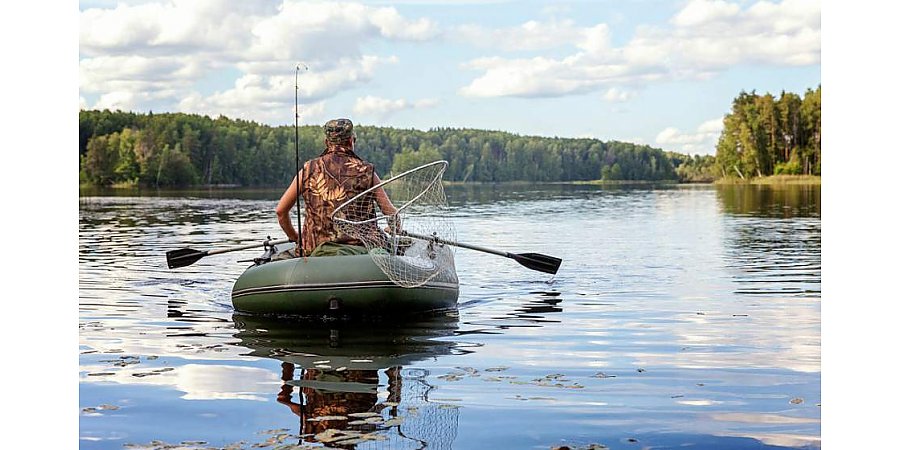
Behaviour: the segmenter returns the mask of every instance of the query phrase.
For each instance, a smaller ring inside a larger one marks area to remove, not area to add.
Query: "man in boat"
[[[325,149],[319,157],[306,162],[282,196],[276,208],[276,213],[280,226],[290,240],[303,243],[292,250],[276,255],[275,259],[283,259],[298,256],[326,256],[364,254],[368,251],[360,240],[340,232],[331,217],[336,208],[348,200],[381,182],[372,165],[361,158],[355,153],[356,136],[350,119],[341,118],[328,121],[325,125]],[[306,217],[302,229],[302,241],[291,221],[290,212],[297,201],[298,190],[304,201]],[[385,215],[391,216],[397,212],[384,190],[379,188],[373,194],[373,200]],[[355,220],[375,218],[374,203],[363,212],[357,207],[357,213],[366,216],[353,218]]]

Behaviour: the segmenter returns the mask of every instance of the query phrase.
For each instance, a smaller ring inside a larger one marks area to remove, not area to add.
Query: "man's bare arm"
[[[290,211],[297,201],[297,188],[298,178],[295,176],[292,182],[280,199],[275,211],[278,219],[279,224],[286,235],[292,242],[299,242],[299,236],[297,230],[293,227],[290,215]]]

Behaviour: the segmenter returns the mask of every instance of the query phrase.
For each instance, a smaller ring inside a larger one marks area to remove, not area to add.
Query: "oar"
[[[483,252],[505,257],[513,259],[520,264],[530,269],[551,274],[556,274],[563,259],[537,253],[523,253],[519,254],[495,250],[475,245],[451,241],[432,236],[421,235],[409,232],[403,232],[405,235],[416,238],[455,246]]]
[[[270,239],[261,243],[225,249],[201,251],[187,248],[169,251],[166,254],[167,264],[170,269],[188,266],[202,258],[208,256],[236,251],[251,249],[263,246],[271,246],[291,242],[287,239],[274,241]]]

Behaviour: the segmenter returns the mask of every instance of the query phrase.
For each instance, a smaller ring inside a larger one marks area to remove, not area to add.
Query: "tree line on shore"
[[[508,181],[559,182],[603,180],[612,181],[650,181],[707,182],[739,171],[741,177],[779,173],[819,173],[819,127],[811,130],[810,110],[814,102],[790,93],[775,101],[769,96],[741,93],[726,119],[716,156],[692,156],[631,143],[583,138],[535,137],[490,130],[439,128],[426,131],[357,125],[357,150],[360,156],[373,163],[382,178],[440,158],[450,162],[444,180],[461,182],[504,182]],[[296,171],[294,126],[270,126],[244,120],[179,113],[139,113],[103,110],[80,110],[79,117],[80,181],[94,185],[185,186],[197,185],[282,186],[289,183]],[[323,132],[320,126],[301,126],[298,131],[301,162],[316,157],[323,149]]]
[[[782,174],[793,175],[821,175],[821,85],[814,90],[808,89],[801,98],[798,94],[783,91],[777,99],[769,93],[760,96],[754,92],[741,92],[733,101],[731,111],[724,119],[724,126],[716,148],[716,166],[720,178],[748,178]]]

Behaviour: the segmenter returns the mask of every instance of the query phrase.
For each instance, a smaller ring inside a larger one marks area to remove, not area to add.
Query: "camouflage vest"
[[[353,153],[350,149],[338,146],[330,148],[319,157],[304,164],[301,181],[301,191],[305,204],[306,217],[302,231],[303,254],[308,255],[320,244],[327,242],[362,245],[360,241],[337,231],[330,216],[339,205],[372,186],[374,179],[374,165],[365,162]],[[369,213],[366,218],[374,217],[374,203]]]

